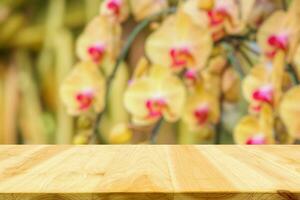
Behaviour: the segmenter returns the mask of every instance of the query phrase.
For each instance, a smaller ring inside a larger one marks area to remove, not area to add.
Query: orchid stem
[[[288,70],[291,76],[293,81],[296,85],[300,84],[300,82],[298,78],[297,73],[293,66],[294,65],[288,64]]]
[[[253,62],[251,60],[248,55],[243,49],[239,48],[238,50],[240,54],[251,67],[253,66]]]
[[[102,144],[107,144],[107,142],[104,138],[102,134],[100,133],[98,129],[100,127],[98,127],[102,117],[104,113],[105,112],[100,112],[102,113],[97,114],[93,128],[93,130],[90,140],[93,140],[94,138],[97,139],[98,142]]]
[[[233,47],[225,43],[224,44],[225,50],[226,48],[228,52],[227,53],[227,57],[228,61],[235,69],[240,75],[243,78],[245,75],[245,73],[240,65],[240,63],[238,63],[235,57],[234,53],[235,51]]]
[[[125,60],[126,56],[127,56],[131,46],[138,34],[145,28],[153,21],[157,19],[157,17],[170,13],[172,13],[176,11],[176,7],[171,7],[167,9],[151,16],[145,19],[135,27],[128,37],[124,46],[120,54],[117,59],[112,72],[108,78],[106,82],[106,88],[105,105],[104,109],[101,113],[97,114],[92,132],[93,135],[96,135],[97,139],[102,138],[102,136],[99,136],[99,133],[98,128],[102,118],[103,114],[107,109],[107,103],[108,101],[111,84],[121,63]]]
[[[151,132],[151,136],[150,138],[151,144],[156,144],[156,142],[157,136],[163,122],[163,118],[161,118],[155,125]]]
[[[222,120],[222,116],[223,108],[222,104],[223,98],[223,94],[221,94],[220,101],[220,107],[219,105],[220,113],[220,119],[218,123],[216,124],[215,131],[214,144],[220,144],[221,142],[222,126],[223,128]]]
[[[222,104],[224,100],[224,95],[221,91],[219,98],[219,103],[220,117],[219,121],[216,125],[215,127],[215,131],[214,144],[219,144],[221,143],[221,139],[223,126],[222,116],[223,112],[223,104]],[[224,74],[227,69],[227,65],[222,71],[221,77],[223,77]],[[221,82],[220,82],[219,86],[220,88],[222,87]]]
[[[218,124],[216,126],[215,131],[214,144],[220,144],[221,139],[222,125],[222,120],[220,117],[220,120]]]
[[[285,12],[288,8],[286,0],[281,0],[283,10],[285,10]]]
[[[251,52],[256,55],[258,56],[261,54],[259,52],[250,47],[249,46],[248,44],[244,43],[242,43],[242,45],[243,47]]]

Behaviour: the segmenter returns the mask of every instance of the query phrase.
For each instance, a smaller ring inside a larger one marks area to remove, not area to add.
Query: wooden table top
[[[35,146],[23,145],[2,145],[0,149],[0,199],[66,199],[71,200],[88,199],[187,199],[300,199],[300,146],[249,146],[213,145],[209,146],[177,145],[121,145],[59,146],[39,145]]]

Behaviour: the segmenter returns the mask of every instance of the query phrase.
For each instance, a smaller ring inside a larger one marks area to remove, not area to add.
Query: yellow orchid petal
[[[298,45],[298,46],[295,53],[293,60],[293,64],[294,63],[297,70],[296,69],[298,77],[300,77],[300,45]]]
[[[260,104],[264,102],[269,104],[276,108],[278,107],[278,104],[283,92],[289,88],[291,84],[291,79],[288,74],[288,73],[284,71],[285,65],[284,52],[278,51],[275,56],[272,62],[261,63],[252,68],[250,72],[244,79],[242,84],[242,88],[243,94],[246,100],[253,106],[250,107],[255,109],[253,110],[260,109],[261,105]]]
[[[178,10],[175,14],[175,21],[174,25],[175,31],[181,38],[186,38],[187,35],[189,35],[190,27],[192,22],[190,18],[186,13],[181,10]],[[181,9],[180,7],[179,9]]]
[[[227,61],[226,57],[222,55],[219,55],[215,57],[210,59],[208,66],[208,71],[213,74],[220,75],[225,67],[226,67],[227,63]]]
[[[153,78],[151,79],[156,79],[157,81],[161,81],[167,77],[173,76],[170,69],[162,66],[156,65],[154,65],[150,68],[149,73],[149,77]]]
[[[239,34],[243,32],[246,26],[245,27],[244,13],[247,14],[249,10],[243,9],[243,13],[240,13],[240,8],[244,8],[250,4],[244,4],[244,2],[237,2],[233,0],[215,0],[211,1],[197,0],[188,1],[183,5],[183,9],[186,14],[190,16],[194,23],[198,25],[203,28],[209,28],[214,40],[219,40],[227,34]],[[242,5],[239,4],[243,3]]]
[[[161,11],[167,8],[168,6],[168,1],[166,0],[129,0],[130,5],[132,13],[134,17],[137,21],[139,21],[145,18]]]
[[[203,78],[203,89],[205,89],[205,91],[209,91],[209,93],[214,95],[215,97],[219,98],[219,97],[221,93],[220,83],[221,81],[220,77],[211,73],[207,70],[203,70],[201,73],[201,77]]]
[[[240,4],[240,8],[241,10],[240,12],[242,16],[241,17],[242,20],[247,21],[249,18],[256,2],[256,0],[239,0]]]
[[[274,134],[273,136],[274,122],[273,111],[270,105],[266,104],[263,104],[259,115],[259,123],[260,129],[264,134],[266,138],[266,139],[269,143],[274,142]]]
[[[282,94],[283,84],[284,79],[285,61],[285,57],[284,52],[280,51],[275,55],[274,61],[271,80],[272,80],[272,84],[274,87],[274,107],[277,107],[278,104]]]
[[[104,79],[99,71],[99,70],[95,64],[91,62],[82,62],[77,64],[73,70],[64,81],[61,86],[60,93],[61,98],[63,102],[66,106],[68,111],[71,115],[77,115],[86,111],[92,108],[96,112],[101,112],[104,107],[105,83]]]
[[[245,77],[242,83],[242,88],[243,94],[247,101],[251,102],[253,100],[252,95],[253,97],[253,92],[258,88],[264,85],[269,84],[270,84],[270,78],[271,70],[268,69],[268,66],[258,65],[254,67],[251,70],[250,74]]]
[[[183,114],[183,119],[189,126],[191,130],[196,130],[206,125],[211,123],[215,124],[219,121],[220,113],[219,106],[219,102],[215,95],[212,94],[208,91],[204,91],[202,92],[198,92],[188,98],[185,107],[184,116]]]
[[[122,22],[124,21],[128,18],[129,14],[129,6],[127,2],[127,0],[105,0],[101,3],[100,8],[100,15],[102,15],[111,19],[112,23]]]
[[[270,36],[279,32],[284,28],[285,24],[286,15],[284,11],[277,11],[268,18],[262,25],[258,31],[257,37],[257,41],[259,45],[263,52],[266,52],[272,50],[268,43],[269,38]]]
[[[279,109],[280,113],[280,116],[286,127],[290,135],[295,138],[300,139],[300,125],[299,120],[300,108],[299,104],[300,100],[300,87],[296,86],[291,89],[284,95]]]
[[[289,6],[288,13],[287,13],[289,20],[288,24],[293,27],[293,28],[298,29],[298,35],[299,33],[299,28],[300,30],[299,26],[300,10],[300,2],[296,0],[294,1],[292,1]],[[298,36],[299,38],[299,35]]]
[[[152,94],[154,93],[156,88],[154,87],[153,86],[153,82],[147,78],[143,78],[141,79],[135,80],[134,79],[132,83],[130,83],[124,95],[124,99],[125,107],[131,114],[135,116],[144,117],[148,115],[148,111],[146,107],[145,106],[147,99],[151,98]]]
[[[233,136],[234,136],[234,141],[238,144],[246,144],[248,139],[254,135],[256,134],[260,134],[260,129],[259,124],[257,118],[254,117],[249,115],[242,118],[235,128]]]
[[[146,74],[149,68],[149,63],[147,59],[143,57],[138,61],[138,63],[134,71],[133,75],[133,79],[142,77],[142,76]]]
[[[119,123],[115,125],[114,125],[111,130],[109,134],[109,139],[110,143],[115,144],[123,144],[128,143],[131,139],[133,134],[126,123]]]
[[[146,42],[146,52],[148,56],[152,63],[163,66],[171,67],[175,70],[182,67],[189,67],[202,68],[206,62],[211,52],[212,46],[212,41],[211,37],[209,33],[206,29],[203,29],[193,23],[186,15],[180,11],[175,15],[171,15],[163,22],[162,26],[149,36]]]
[[[249,6],[249,8],[246,4],[248,3],[247,0],[243,0],[245,4],[243,9],[246,10],[250,11],[250,13],[249,13],[246,11],[241,11],[248,14],[244,14],[244,19],[246,19],[248,24],[252,27],[254,28],[258,28],[261,24],[263,22],[264,22],[267,17],[275,11],[282,8],[282,4],[281,0],[271,0],[259,1],[255,1],[254,6],[253,4],[252,9],[250,5]],[[251,2],[252,4],[251,0],[250,0],[249,5]]]
[[[202,0],[198,1],[194,1],[197,2],[197,8],[199,9],[206,10],[210,10],[214,8],[215,6],[215,0]]]
[[[181,80],[171,73],[167,68],[159,66],[152,66],[147,76],[144,76],[137,79],[133,79],[126,90],[124,100],[126,109],[133,115],[133,120],[135,124],[141,124],[148,125],[156,121],[163,116],[168,121],[175,121],[179,118],[184,105],[185,99],[185,88]]]
[[[273,133],[274,129],[274,123],[273,112],[271,106],[267,104],[263,104],[260,112],[258,116],[254,116],[250,115],[243,117],[235,128],[234,131],[234,139],[237,144],[274,144],[275,142]]]
[[[168,107],[167,107],[165,112],[164,113],[164,117],[165,117],[167,121],[173,122],[177,120],[178,120],[181,115],[185,103],[186,95],[186,90],[182,82],[177,77],[173,76],[169,76],[169,77],[163,80],[161,84],[161,87],[162,91],[165,91],[165,97],[167,100]]]
[[[176,39],[174,33],[170,34],[169,29],[170,27],[174,27],[174,21],[175,16],[170,16],[164,21],[162,26],[160,28],[150,35],[146,41],[146,53],[151,61],[155,64],[159,64],[166,67],[171,65],[171,61],[169,57],[169,52],[172,45]]]
[[[283,11],[277,11],[269,17],[262,25],[259,30],[257,36],[257,40],[260,47],[265,56],[272,59],[278,50],[283,50],[287,57],[288,62],[291,60],[296,48],[296,46],[299,40],[300,28],[297,19],[292,15]]]
[[[187,1],[184,3],[182,8],[185,13],[191,18],[193,22],[202,28],[208,28],[209,26],[209,19],[206,13],[205,12],[201,12],[201,10],[205,10],[205,8],[207,8],[211,6],[212,5],[208,5],[213,2],[212,1],[207,3],[207,5],[203,5],[203,1],[201,0],[190,0],[192,1]],[[213,4],[215,4],[214,1]],[[209,1],[211,0],[207,0]],[[200,19],[202,20],[199,20]]]
[[[87,61],[93,61],[97,64],[100,64],[104,59],[114,60],[118,54],[120,48],[121,28],[119,24],[112,24],[106,17],[102,16],[96,17],[89,23],[84,31],[78,39],[76,45],[76,53],[80,60]]]
[[[143,117],[133,116],[132,119],[132,123],[137,126],[148,126],[152,125],[158,121],[158,119],[154,118],[149,118],[145,119],[145,117]]]

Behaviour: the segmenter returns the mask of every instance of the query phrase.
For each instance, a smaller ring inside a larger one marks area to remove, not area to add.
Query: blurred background
[[[76,137],[77,124],[84,124],[90,122],[67,115],[65,106],[62,103],[59,97],[59,86],[63,80],[70,71],[77,60],[75,53],[75,46],[76,40],[88,22],[99,13],[99,9],[101,0],[0,0],[0,144],[58,144],[85,143],[86,138]],[[148,31],[146,30],[136,38],[128,56],[128,66],[135,66],[138,60],[144,52],[144,40]],[[123,38],[126,38],[136,24],[135,20],[129,19],[123,25]],[[161,131],[167,134],[161,135],[163,143],[175,143],[175,135],[169,132]],[[142,135],[138,134],[134,143],[143,141],[143,138],[147,138],[147,134]],[[147,131],[147,128],[141,132]]]
[[[75,61],[74,48],[74,43],[76,38],[88,21],[99,12],[100,0],[1,0],[0,3],[0,115],[0,143],[4,144],[9,143],[71,143],[73,132],[73,119],[65,113],[65,109],[61,104],[58,95],[59,84],[70,70]]]
[[[78,133],[78,127],[92,126],[87,118],[73,117],[66,113],[66,109],[59,97],[59,87],[76,62],[75,47],[76,40],[88,22],[99,13],[101,0],[0,0],[0,144],[54,144],[87,143],[85,136],[90,134]],[[180,123],[171,124],[164,122],[161,127],[156,142],[173,144],[178,143],[215,143],[214,133],[209,132],[200,134],[188,132]],[[224,122],[222,129],[215,128],[218,135],[218,143],[233,144],[232,131],[238,120],[247,113],[248,104],[243,100],[236,104],[224,103],[222,117]],[[144,42],[150,30],[158,27],[158,23],[151,23],[148,29],[143,30],[134,41],[127,58],[128,72],[132,74],[132,66],[136,66],[140,57],[144,54]],[[117,138],[115,143],[144,143],[150,137],[153,127],[130,127],[131,131],[129,139],[128,134],[122,138]],[[138,23],[131,17],[122,24],[124,41]],[[242,50],[234,56],[241,57],[240,61],[243,67],[247,61],[256,61],[257,55],[250,52],[250,58],[242,55]],[[230,86],[229,90],[239,91],[239,85],[232,81],[228,81]],[[104,132],[101,143],[114,143],[109,141],[109,136]],[[109,124],[109,118],[103,118],[103,124]],[[170,1],[172,6],[177,1]],[[244,70],[249,70],[251,66]],[[274,7],[272,11],[278,8]]]

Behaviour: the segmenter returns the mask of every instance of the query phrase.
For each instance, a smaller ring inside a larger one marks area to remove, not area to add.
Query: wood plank
[[[61,146],[41,145],[5,145],[0,147],[0,200],[48,200],[52,199],[65,200],[76,200],[145,199],[210,199],[231,200],[244,199],[248,200],[265,199],[275,200],[300,199],[300,146],[239,146],[221,145],[217,146],[171,145],[109,145],[73,146],[65,145]]]

